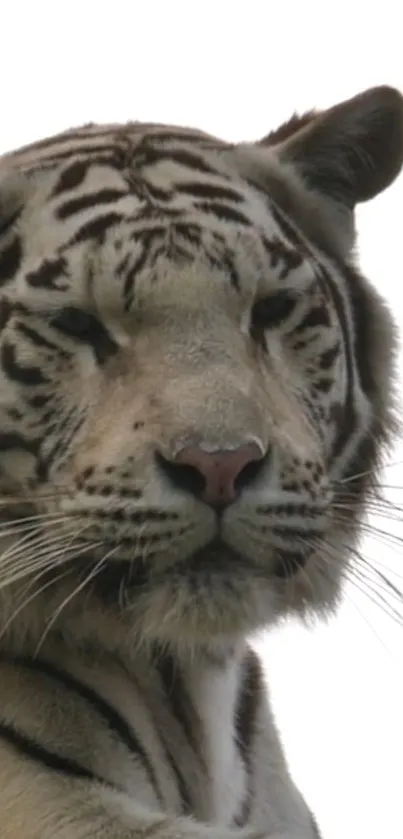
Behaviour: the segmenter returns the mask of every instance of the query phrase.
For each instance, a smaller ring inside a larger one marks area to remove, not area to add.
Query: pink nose
[[[256,444],[249,443],[232,450],[207,452],[197,446],[184,448],[177,454],[174,463],[180,466],[191,467],[201,479],[199,495],[204,502],[214,507],[220,507],[229,505],[235,500],[240,491],[254,476],[263,457],[261,450]]]

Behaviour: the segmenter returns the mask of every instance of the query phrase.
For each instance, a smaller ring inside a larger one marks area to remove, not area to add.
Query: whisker
[[[41,552],[27,563],[22,563],[16,569],[12,568],[11,573],[7,576],[2,578],[0,584],[0,590],[5,588],[27,577],[31,576],[33,572],[39,569],[46,571],[48,569],[54,567],[55,561],[55,557],[61,556],[63,561],[67,560],[67,552],[77,550],[77,546],[71,546],[69,542],[65,542],[57,546],[59,550],[55,551],[54,547],[45,551]]]
[[[50,539],[42,535],[32,540],[26,545],[18,545],[18,549],[9,552],[0,556],[0,575],[10,568],[18,568],[20,564],[27,565],[36,558],[44,551],[46,552],[56,546],[60,545],[67,544],[76,536],[76,531],[59,534]]]
[[[382,648],[388,655],[392,659],[394,664],[397,664],[396,659],[389,648],[384,642],[379,634],[375,629],[368,619],[350,595],[346,592],[347,601],[353,606],[368,629],[375,638]]]
[[[374,471],[373,467],[370,469],[355,473],[345,478],[341,478],[334,482],[335,484],[342,485],[358,480],[369,475],[373,475]],[[383,462],[381,471],[384,472],[391,468],[394,468],[403,464],[403,459],[398,461]]]
[[[397,599],[403,603],[403,592],[375,565],[367,559],[364,556],[357,548],[348,545],[344,545],[358,561],[358,568],[361,564],[365,566],[365,572],[370,571],[377,580],[387,592],[397,597]]]
[[[3,638],[12,623],[18,616],[24,608],[25,608],[34,600],[40,596],[45,590],[70,574],[74,568],[68,567],[63,569],[60,573],[51,579],[46,581],[40,589],[36,589],[31,595],[20,603],[5,623],[0,633],[0,640]],[[32,587],[42,577],[44,573],[43,571],[37,575],[24,590],[24,593]]]
[[[351,546],[340,543],[339,545],[349,551],[356,559],[356,564],[350,564],[343,569],[343,573],[346,579],[349,579],[351,583],[387,616],[399,624],[403,621],[403,617],[399,610],[384,595],[384,590],[379,586],[374,586],[374,580],[372,577],[372,583],[365,574],[359,567],[359,563],[362,562],[363,558],[359,551]],[[328,544],[321,545],[321,556],[325,552],[328,558],[331,562],[337,561],[338,557],[337,547]],[[399,604],[403,601],[401,592],[393,587],[392,592],[387,589],[388,593],[393,595]],[[380,581],[384,587],[385,580],[380,577]],[[372,568],[373,572],[377,573],[376,569]]]
[[[39,651],[52,627],[55,623],[61,613],[71,601],[75,597],[80,593],[99,572],[110,556],[118,550],[119,546],[117,545],[104,555],[87,574],[84,579],[65,599],[54,612],[52,617],[45,628],[39,641],[35,651],[35,655],[38,655]]]
[[[398,625],[398,626],[403,627],[403,616],[395,609],[375,590],[366,585],[367,581],[363,578],[352,574],[349,572],[346,577],[352,585],[372,603],[372,605],[377,607],[381,613]]]
[[[401,537],[396,534],[388,532],[368,522],[363,524],[361,529],[364,535],[371,537],[372,540],[377,541],[386,546],[397,555],[401,556],[403,545],[403,537]],[[377,564],[384,567],[397,577],[403,579],[403,576],[398,573],[396,569],[390,569],[378,556],[377,560]],[[343,525],[346,523],[347,519],[343,517],[335,517],[335,522]],[[345,547],[350,551],[356,550],[353,546],[346,545]]]
[[[367,513],[366,512],[367,517],[373,515],[383,519],[400,522],[403,516],[403,508],[399,507],[386,499],[383,503],[378,502],[374,503],[369,502],[366,507]],[[346,501],[335,501],[331,505],[332,509],[339,510],[351,515],[354,510],[354,506]]]
[[[71,487],[69,492],[66,487],[66,490],[58,489],[54,489],[51,491],[30,493],[25,493],[17,496],[15,495],[0,495],[0,507],[5,506],[22,506],[28,503],[36,503],[40,501],[57,499],[69,497],[71,496]]]
[[[19,604],[4,626],[0,634],[0,640],[11,624],[20,613],[25,608],[34,600],[42,594],[45,590],[66,577],[74,571],[74,564],[73,562],[80,553],[75,546],[71,546],[67,551],[71,552],[71,556],[66,555],[66,548],[63,550],[62,571],[56,575],[52,575],[51,579],[46,581],[40,589],[35,589],[31,596],[19,603]],[[35,586],[39,579],[46,574],[50,567],[54,568],[58,564],[55,560],[60,552],[52,556],[52,560],[46,568],[40,570],[40,572],[30,579],[26,587],[21,591],[22,596],[34,586]],[[102,543],[94,542],[85,548],[92,550],[99,546]],[[65,561],[71,563],[65,567]]]
[[[31,544],[29,553],[25,551],[19,558],[12,557],[8,557],[6,562],[1,562],[0,556],[0,570],[1,588],[26,576],[39,567],[43,567],[52,566],[55,557],[62,556],[70,547],[74,550],[81,549],[82,545],[78,540],[81,535],[86,529],[86,524],[81,528],[68,533],[64,532],[51,539],[44,538]],[[96,545],[102,543],[94,543],[89,545],[85,545],[84,549],[91,550]],[[11,568],[11,575],[5,576],[5,573]]]
[[[72,517],[69,513],[62,513],[59,511],[40,513],[28,516],[21,516],[18,518],[10,518],[0,522],[0,539],[1,537],[3,528],[12,528],[27,524],[46,522],[51,524],[54,519],[59,519],[62,514],[65,517],[66,521],[70,521]]]
[[[0,563],[13,556],[21,550],[27,543],[31,546],[38,544],[35,532],[40,533],[40,540],[45,541],[49,539],[49,535],[43,532],[42,528],[34,528],[33,533],[30,531],[4,551],[0,555]],[[54,522],[60,524],[64,523],[64,518],[60,518],[59,522]]]
[[[398,589],[390,590],[384,583],[382,579],[377,580],[376,576],[367,577],[365,572],[357,566],[351,566],[347,571],[349,577],[361,582],[362,584],[367,586],[367,590],[371,592],[375,596],[389,609],[389,613],[395,617],[403,620],[403,610],[400,612],[393,604],[394,600],[398,605],[403,606],[403,599],[402,594]],[[386,597],[387,593],[391,599],[390,603]]]

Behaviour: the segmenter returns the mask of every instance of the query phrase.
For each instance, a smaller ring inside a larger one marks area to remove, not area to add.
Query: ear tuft
[[[312,122],[317,117],[317,111],[312,110],[300,115],[295,113],[288,121],[272,131],[257,143],[258,146],[274,146],[284,142],[297,132]]]

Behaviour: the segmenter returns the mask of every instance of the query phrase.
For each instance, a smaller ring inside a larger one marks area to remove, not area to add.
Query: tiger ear
[[[354,209],[357,203],[370,199],[391,184],[398,174],[403,164],[403,96],[395,89],[385,86],[370,89],[323,112],[312,111],[301,117],[295,117],[256,144],[240,144],[232,149],[232,162],[243,176],[253,182],[281,207],[311,239],[327,250],[347,258],[354,244]]]
[[[307,188],[352,210],[357,203],[371,199],[391,184],[399,173],[403,163],[403,96],[394,88],[383,86],[368,90],[317,115],[310,115],[306,125],[279,144],[276,149],[280,161],[292,165]]]

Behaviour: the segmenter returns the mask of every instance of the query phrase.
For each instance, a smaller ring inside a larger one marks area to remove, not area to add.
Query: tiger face
[[[4,158],[3,212],[0,270],[2,281],[0,480],[8,526],[3,544],[11,614],[27,574],[37,594],[22,611],[39,610],[59,630],[100,609],[134,633],[162,641],[199,643],[255,630],[288,612],[327,611],[335,604],[373,482],[374,471],[389,428],[393,326],[381,301],[351,265],[353,206],[384,188],[396,175],[403,160],[403,105],[398,93],[381,87],[268,138],[259,145],[229,146],[203,134],[156,126],[77,130]],[[350,148],[361,142],[362,153],[352,157]]]

